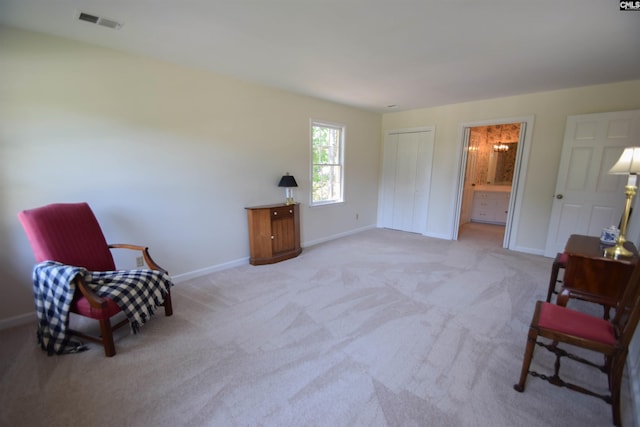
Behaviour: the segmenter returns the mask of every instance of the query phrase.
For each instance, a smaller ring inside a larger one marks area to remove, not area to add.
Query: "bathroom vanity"
[[[476,186],[474,190],[473,204],[472,208],[471,217],[471,222],[478,222],[505,225],[506,224],[510,198],[511,187],[507,185],[484,185],[482,186]]]

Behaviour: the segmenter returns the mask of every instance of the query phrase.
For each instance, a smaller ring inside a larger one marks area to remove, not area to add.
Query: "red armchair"
[[[72,266],[83,267],[90,271],[112,271],[117,269],[110,249],[119,248],[140,251],[149,269],[164,271],[151,257],[147,247],[128,244],[108,244],[95,216],[87,203],[63,203],[49,205],[19,212],[18,217],[26,233],[38,263],[49,260]],[[70,333],[103,345],[106,357],[110,357],[116,354],[112,331],[129,323],[126,318],[115,325],[111,325],[111,318],[122,311],[111,298],[101,298],[87,285],[79,275],[76,279],[76,291],[70,309],[72,313],[98,320],[100,325],[101,337],[91,336],[75,330],[69,330]],[[170,292],[166,293],[163,304],[166,317],[172,315],[172,305]]]

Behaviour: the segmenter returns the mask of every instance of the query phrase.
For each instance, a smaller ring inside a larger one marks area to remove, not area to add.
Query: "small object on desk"
[[[600,242],[605,245],[615,245],[620,234],[620,230],[614,225],[607,228],[603,228],[600,239]]]

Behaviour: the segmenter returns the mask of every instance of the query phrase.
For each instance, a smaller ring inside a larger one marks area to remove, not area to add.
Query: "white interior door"
[[[609,175],[608,171],[626,147],[640,144],[640,110],[569,116],[567,121],[561,158],[545,250],[545,256],[552,257],[563,250],[567,240],[571,234],[599,236],[603,227],[619,224],[625,201],[624,190],[627,177],[616,175]]]
[[[426,225],[430,187],[434,135],[433,128],[416,130],[396,131],[390,132],[385,136],[381,193],[380,227],[420,233],[424,233]]]

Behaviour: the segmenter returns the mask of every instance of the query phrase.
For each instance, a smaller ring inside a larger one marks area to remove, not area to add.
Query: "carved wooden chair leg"
[[[530,328],[528,335],[526,348],[524,354],[520,378],[518,383],[514,385],[514,389],[519,392],[523,392],[524,391],[527,378],[529,371],[530,366],[535,348],[535,344],[538,335],[536,330]]]
[[[116,353],[111,324],[108,318],[99,320],[101,332],[102,341],[106,357],[113,357]]]
[[[620,394],[624,365],[624,361],[627,357],[627,352],[625,352],[616,356],[615,359],[611,365],[611,369],[609,373],[609,378],[611,397],[612,413],[613,421],[616,426],[621,426]]]
[[[163,305],[164,305],[165,315],[166,316],[171,316],[173,313],[171,296],[170,292],[167,292]]]

